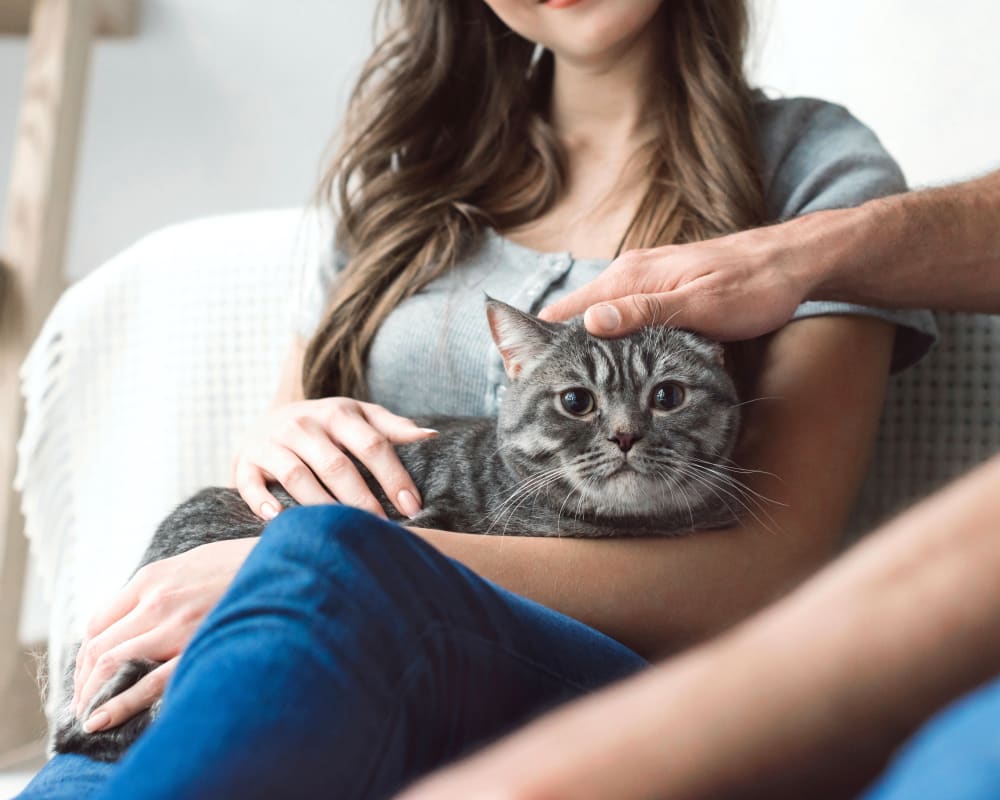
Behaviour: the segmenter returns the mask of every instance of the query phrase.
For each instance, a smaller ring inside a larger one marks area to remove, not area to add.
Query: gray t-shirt
[[[371,400],[407,417],[420,414],[495,415],[506,385],[506,377],[488,329],[483,306],[484,293],[526,310],[536,311],[591,281],[611,263],[606,259],[577,259],[570,252],[539,253],[490,231],[464,260],[402,303],[388,316],[371,344],[367,373]],[[872,132],[840,106],[808,98],[772,100],[759,96],[757,108],[768,219],[777,221],[824,209],[847,207],[907,189],[901,171]],[[936,339],[936,324],[928,311],[893,311],[842,303],[806,302],[798,308],[794,318],[833,314],[867,315],[887,320],[898,325],[893,358],[894,371],[919,361]],[[343,267],[343,259],[335,255],[309,280],[298,318],[297,331],[307,339],[316,329],[337,270]]]

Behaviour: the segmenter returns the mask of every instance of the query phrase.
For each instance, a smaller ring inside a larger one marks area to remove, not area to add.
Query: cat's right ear
[[[557,324],[547,323],[497,300],[487,297],[486,312],[492,336],[503,359],[505,371],[513,382],[536,360],[548,349],[561,326]]]

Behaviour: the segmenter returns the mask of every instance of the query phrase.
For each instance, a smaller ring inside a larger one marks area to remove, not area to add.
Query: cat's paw
[[[411,518],[401,520],[401,523],[407,526],[432,529],[448,529],[447,525],[446,516],[431,508],[424,508],[417,514]]]
[[[160,705],[159,700],[150,708],[140,712],[122,724],[110,729],[87,733],[83,728],[83,723],[92,712],[108,700],[129,688],[158,666],[157,662],[144,659],[126,661],[95,696],[81,718],[77,718],[70,709],[71,699],[63,707],[53,740],[53,749],[59,753],[78,753],[100,761],[111,762],[117,761],[157,715]]]

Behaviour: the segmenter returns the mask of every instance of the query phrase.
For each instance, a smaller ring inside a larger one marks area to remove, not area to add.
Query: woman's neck
[[[517,243],[542,251],[571,251],[579,258],[610,258],[614,256],[645,191],[646,180],[635,157],[656,129],[649,121],[648,88],[653,66],[652,36],[642,36],[615,50],[585,61],[556,55],[550,114],[551,122],[563,146],[566,159],[566,178],[560,198],[542,216],[505,233]]]
[[[648,87],[654,66],[653,38],[649,30],[638,38],[622,45],[614,51],[583,61],[556,55],[551,106],[551,121],[563,142],[572,149],[576,146],[605,150],[622,148],[632,151],[648,135],[649,123]]]

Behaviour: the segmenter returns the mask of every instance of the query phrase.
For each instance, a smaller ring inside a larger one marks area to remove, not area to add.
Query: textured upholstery
[[[856,508],[851,528],[855,534],[869,530],[886,517],[1000,450],[1000,316],[941,312],[937,315],[941,337],[938,347],[918,365],[892,378],[873,460]]]

